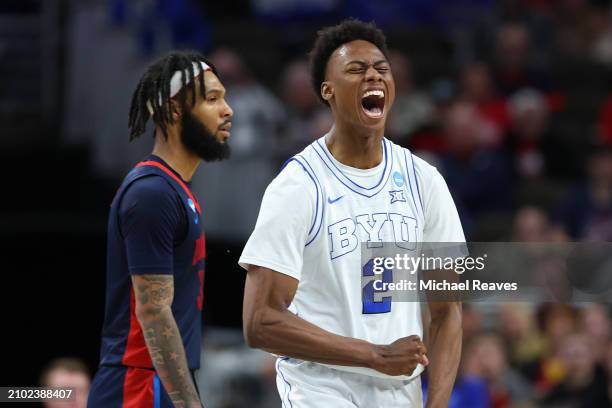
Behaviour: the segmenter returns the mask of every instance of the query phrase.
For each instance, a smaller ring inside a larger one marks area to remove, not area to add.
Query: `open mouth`
[[[373,118],[381,118],[383,114],[385,102],[385,94],[383,90],[369,90],[364,93],[361,99],[361,105],[363,109],[366,116]]]

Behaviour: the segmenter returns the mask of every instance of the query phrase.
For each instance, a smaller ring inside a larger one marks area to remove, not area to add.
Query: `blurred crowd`
[[[217,66],[235,114],[231,142],[233,157],[225,163],[204,164],[194,180],[194,188],[203,198],[208,215],[206,227],[209,236],[236,243],[245,241],[254,224],[263,191],[285,160],[328,131],[332,123],[329,111],[318,100],[310,83],[307,55],[314,33],[328,18],[351,16],[376,19],[387,34],[397,94],[385,136],[428,160],[443,173],[459,210],[468,241],[545,240],[611,240],[612,232],[612,12],[609,0],[544,0],[462,1],[425,6],[418,1],[387,2],[404,21],[417,21],[411,26],[397,21],[374,2],[330,0],[313,2],[249,1],[252,18],[215,36],[211,33],[223,31],[223,25],[216,26],[196,1],[112,1],[75,3],[72,12],[65,138],[69,142],[86,140],[91,147],[94,163],[101,173],[118,178],[149,149],[148,143],[133,142],[122,155],[115,154],[118,145],[127,146],[124,116],[132,89],[144,65],[152,58],[175,46],[202,49]],[[97,77],[97,87],[84,79]],[[155,33],[144,30],[155,22]],[[93,37],[98,45],[94,50],[89,45]],[[86,96],[92,103],[80,103]]]
[[[415,68],[420,62],[408,52],[394,48],[389,55],[396,83],[397,98],[389,119],[386,137],[422,156],[442,172],[458,207],[467,238],[471,240],[528,240],[539,241],[562,240],[612,240],[612,73],[612,28],[610,7],[577,0],[555,2],[516,2],[534,6],[505,10],[490,27],[479,26],[473,34],[473,45],[466,41],[460,45],[462,57],[457,57],[457,65],[445,76],[421,83]],[[331,125],[330,112],[319,103],[311,87],[307,60],[302,58],[290,60],[280,71],[276,88],[267,88],[254,78],[236,51],[222,47],[209,55],[220,71],[235,113],[232,144],[238,161],[246,157],[276,163],[267,179],[274,175],[282,161],[328,131]],[[239,171],[235,178],[238,183],[245,172]],[[258,186],[260,195],[265,184]]]
[[[587,304],[576,307],[560,304],[543,304],[535,307],[523,303],[502,304],[494,308],[479,308],[473,305],[464,305],[464,332],[462,360],[458,377],[449,407],[555,407],[566,408],[612,407],[612,327],[608,307],[601,304]]]
[[[470,29],[463,27],[459,35],[449,36],[454,50],[448,67],[437,76],[421,72],[426,65],[390,37],[390,57],[397,88],[397,98],[389,120],[386,137],[422,156],[438,167],[445,177],[459,210],[468,240],[612,240],[612,41],[610,2],[580,0],[548,1],[502,1],[496,12]],[[209,228],[211,234],[238,241],[247,238],[256,216],[259,198],[283,161],[329,130],[331,123],[330,113],[318,100],[312,89],[305,50],[279,67],[271,67],[275,82],[265,84],[257,78],[237,50],[220,46],[208,54],[219,69],[235,112],[232,145],[234,156],[229,162],[206,166],[195,183],[203,196],[216,196],[215,201],[209,200],[208,211],[216,221],[231,213],[231,221],[211,222]],[[249,197],[253,200],[237,200],[235,186],[241,186],[240,197]],[[442,51],[434,49],[425,51],[434,54]]]

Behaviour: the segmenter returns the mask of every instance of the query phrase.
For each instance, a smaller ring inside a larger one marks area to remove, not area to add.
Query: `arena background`
[[[123,175],[152,148],[150,135],[128,144],[127,111],[132,92],[147,63],[175,47],[202,50],[217,66],[235,114],[231,142],[234,154],[229,162],[201,165],[192,184],[203,204],[208,253],[205,287],[203,372],[199,378],[207,407],[254,407],[281,406],[275,393],[273,361],[265,354],[244,349],[240,330],[244,273],[235,263],[255,221],[262,193],[282,162],[329,128],[330,116],[311,91],[305,59],[317,29],[350,16],[377,22],[387,35],[398,94],[386,135],[437,166],[445,177],[459,209],[467,238],[472,241],[608,241],[612,239],[612,18],[610,0],[403,0],[258,0],[218,1],[174,0],[3,0],[0,4],[0,133],[3,192],[0,204],[0,234],[4,259],[1,385],[37,386],[41,371],[53,358],[71,356],[83,360],[93,374],[97,365],[105,292],[105,228],[110,201]],[[465,349],[454,407],[560,406],[557,397],[574,406],[603,406],[612,393],[612,349],[609,305],[514,304],[466,306],[464,320]]]

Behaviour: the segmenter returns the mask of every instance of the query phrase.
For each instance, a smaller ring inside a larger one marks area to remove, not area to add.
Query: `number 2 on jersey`
[[[384,268],[381,280],[381,275],[376,275],[373,270],[374,259],[370,259],[362,268],[362,273],[363,277],[376,277],[364,286],[362,292],[362,314],[370,314],[387,313],[391,311],[392,297],[390,296],[382,297],[382,299],[378,301],[375,300],[375,294],[389,292],[385,284],[384,290],[376,290],[374,286],[374,282],[379,281],[376,286],[380,288],[383,287],[383,283],[393,283],[393,274],[391,269]]]

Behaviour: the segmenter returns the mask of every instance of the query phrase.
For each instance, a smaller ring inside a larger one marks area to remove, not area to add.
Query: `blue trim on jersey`
[[[286,406],[284,401],[285,397],[286,397],[290,407],[292,408],[292,403],[289,396],[290,393],[292,388],[290,383],[286,380],[281,370],[280,369],[280,362],[288,360],[288,357],[284,357],[282,358],[278,357],[276,365],[277,371],[280,375],[284,382],[289,386],[289,390],[285,392],[285,395],[281,398],[282,404],[283,408],[284,407]],[[285,389],[286,391],[286,386]]]
[[[322,205],[321,207],[319,225],[315,233],[305,245],[306,247],[315,240],[318,235],[323,223],[323,219],[325,210],[325,201],[324,196],[323,187],[311,166],[306,158],[301,155],[297,155],[303,160],[310,170],[316,181],[320,187],[320,192]],[[317,218],[317,212],[315,215],[315,223]],[[296,159],[300,164],[302,163]],[[318,212],[318,207],[317,210]]]
[[[387,159],[389,155],[386,151],[387,149],[387,144],[386,139],[383,138],[385,161],[385,166],[381,178],[377,184],[370,188],[366,188],[359,185],[352,180],[339,169],[335,165],[327,156],[327,151],[319,145],[319,149],[323,150],[324,156],[319,152],[315,145],[320,144],[320,140],[312,144],[314,151],[338,181],[351,191],[367,198],[370,198],[376,195],[383,190],[389,177],[390,177],[393,166],[393,153],[391,152],[391,157],[389,162]],[[377,188],[379,188],[372,193],[358,191],[345,183],[340,176],[344,178],[362,190],[368,191]],[[328,161],[336,168],[337,172],[331,167]]]
[[[415,167],[413,154],[410,151],[411,157],[411,159],[413,167],[413,172],[415,180],[417,191],[423,215],[424,217],[424,208],[423,203],[421,198],[419,185]]]
[[[154,408],[161,408],[161,395],[160,380],[157,374],[158,373],[155,373],[153,379],[154,399]]]
[[[408,184],[410,188],[410,191],[414,205],[415,205],[415,209],[421,208],[421,212],[423,212],[421,207],[420,207],[416,204],[416,200],[414,196],[411,179],[410,176],[409,166],[407,164],[407,159],[406,152],[405,148],[403,154],[404,152],[405,163],[406,173],[408,177]]]
[[[309,176],[313,182],[315,186],[316,192],[316,200],[315,219],[308,233],[310,235],[316,223],[316,220],[319,203],[319,191],[317,183],[313,177],[310,173],[300,161],[293,157],[289,159],[283,164],[281,171],[288,164],[292,161],[296,161],[303,169]]]
[[[323,195],[323,190],[317,177],[316,174],[306,159],[302,155],[297,155],[285,161],[285,162],[282,166],[281,172],[292,160],[298,163],[308,175],[314,183],[316,191],[316,201],[315,216],[308,234],[308,239],[305,245],[306,246],[313,242],[316,237],[317,237],[322,225],[325,206],[325,201]],[[312,234],[313,230],[318,223],[319,226],[313,236]],[[319,201],[321,201],[321,211],[319,211]],[[303,159],[304,163],[301,163]],[[320,220],[318,219],[320,214]]]
[[[371,190],[376,188],[383,181],[386,170],[387,169],[388,161],[387,145],[384,138],[383,138],[382,142],[383,146],[383,158],[385,163],[383,171],[380,179],[377,184],[370,188],[364,187],[360,185],[344,174],[340,168],[336,165],[327,150],[322,144],[320,138],[316,141],[319,146],[321,150],[334,168],[343,176],[350,182],[357,187],[366,190]]]
[[[294,157],[290,157],[289,159],[285,160],[285,161],[281,166],[279,173],[283,171],[286,166],[292,161],[294,160]]]

